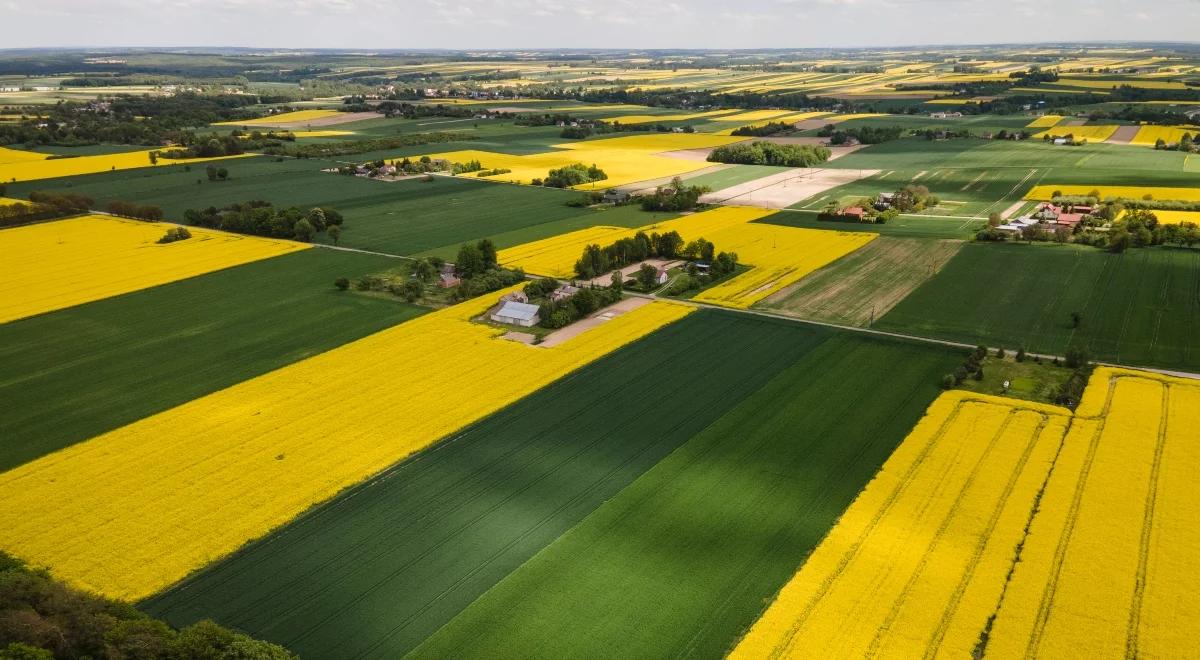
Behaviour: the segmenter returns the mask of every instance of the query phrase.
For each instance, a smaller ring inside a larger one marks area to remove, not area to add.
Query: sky
[[[0,47],[229,46],[276,48],[428,49],[613,48],[694,48],[703,49],[864,47],[963,44],[1104,41],[1197,41],[1196,25],[1200,24],[1200,0],[452,0],[0,0],[0,16],[6,25]]]

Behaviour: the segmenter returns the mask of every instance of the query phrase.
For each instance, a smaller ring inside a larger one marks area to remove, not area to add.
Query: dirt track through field
[[[580,334],[628,312],[650,303],[650,299],[630,297],[598,311],[586,318],[548,335],[539,346],[543,348],[551,348],[563,343]]]

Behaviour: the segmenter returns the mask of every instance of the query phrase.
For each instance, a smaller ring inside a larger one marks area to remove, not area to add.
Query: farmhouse
[[[580,291],[579,287],[567,284],[563,284],[552,292],[549,297],[551,301],[556,302],[568,299],[572,297]]]
[[[860,222],[865,218],[866,212],[862,207],[856,206],[844,208],[840,213],[843,217],[851,218]]]
[[[964,115],[962,113],[957,111],[951,112],[933,112],[929,115],[931,119],[939,119],[960,118]]]
[[[442,268],[439,277],[438,286],[441,288],[451,288],[459,285],[462,281],[456,276],[453,265],[449,264],[445,264]]]
[[[490,316],[491,320],[498,323],[523,327],[531,327],[540,322],[540,306],[512,301],[504,301],[499,309]]]
[[[669,280],[669,275],[667,270],[661,267],[657,269],[655,280],[657,284],[661,285],[666,284]]]
[[[1052,225],[1064,226],[1073,228],[1081,223],[1084,217],[1092,212],[1092,207],[1084,205],[1071,208],[1069,213],[1065,207],[1043,202],[1032,216],[1037,220]]]

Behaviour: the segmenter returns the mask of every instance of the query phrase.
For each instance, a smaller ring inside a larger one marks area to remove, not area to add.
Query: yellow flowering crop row
[[[1183,657],[1200,632],[1200,533],[1194,483],[1200,460],[1196,429],[1200,427],[1200,382],[1123,369],[1099,368],[1093,375],[1034,518],[993,627],[986,654],[996,657]]]
[[[1200,225],[1200,212],[1194,211],[1158,210],[1151,211],[1155,216],[1160,224],[1180,224],[1186,222]]]
[[[5,276],[0,282],[0,323],[118,295],[306,248],[306,244],[191,228],[192,238],[165,244],[156,243],[172,225],[120,219],[106,216],[87,216],[0,230],[0,254],[5,255]]]
[[[1058,191],[1067,196],[1086,196],[1095,191],[1099,191],[1101,199],[1115,197],[1142,199],[1148,194],[1154,200],[1200,201],[1200,187],[1167,187],[1087,185],[1038,185],[1030,189],[1025,196],[1025,200],[1042,201],[1050,201],[1054,192]]]
[[[352,131],[340,130],[312,130],[310,131],[293,131],[293,135],[298,139],[326,137],[337,137],[356,134]]]
[[[74,584],[114,597],[139,600],[291,520],[306,509],[582,366],[691,312],[691,307],[659,301],[624,314],[552,348],[535,347],[498,338],[499,330],[470,320],[486,312],[503,292],[497,292],[402,324],[91,439],[0,475],[0,547],[41,566]]]
[[[141,150],[129,152],[67,158],[30,160],[14,162],[0,162],[0,181],[7,182],[14,180],[27,181],[72,176],[117,170],[122,170],[152,166],[148,152],[157,150]],[[217,158],[171,159],[159,157],[158,162],[159,167],[171,164],[184,164],[211,161]],[[219,158],[248,157],[250,153],[239,156],[224,156]]]
[[[1147,80],[1143,78],[1132,78],[1117,80],[1060,78],[1054,85],[1060,86],[1093,89],[1102,89],[1109,90],[1117,87],[1126,86],[1145,89],[1184,90],[1188,89],[1187,85],[1181,82]]]
[[[714,243],[718,251],[736,252],[740,262],[753,267],[750,271],[698,294],[694,300],[743,309],[800,279],[805,275],[857,249],[877,237],[875,233],[804,229],[757,223],[752,221],[771,215],[774,211],[748,207],[722,207],[637,229],[596,227],[569,233],[503,250],[498,254],[501,262],[511,266],[520,266],[529,273],[565,278],[574,277],[574,265],[588,244],[608,245],[621,238],[632,236],[638,231],[664,233],[677,230],[686,241],[703,238]]]
[[[1189,135],[1194,139],[1200,139],[1200,127],[1141,126],[1130,143],[1135,145],[1154,146],[1160,138],[1168,144],[1178,143],[1184,135]]]
[[[862,247],[877,237],[876,233],[805,229],[758,223],[745,223],[703,236],[715,244],[719,250],[737,253],[739,261],[754,267],[750,271],[698,293],[693,299],[700,302],[706,302],[734,308],[746,308],[774,293],[798,281],[806,275]]]
[[[603,169],[609,178],[600,182],[578,186],[583,189],[604,189],[656,178],[669,177],[710,167],[712,163],[657,155],[666,151],[713,147],[740,141],[745,138],[698,133],[665,133],[661,134],[631,136],[554,145],[559,150],[535,154],[517,155],[475,150],[469,150],[432,154],[432,158],[458,162],[477,160],[488,170],[499,168],[510,169],[509,173],[487,177],[492,180],[520,183],[529,183],[534,179],[546,178],[549,170],[575,163],[594,164]]]
[[[756,110],[737,113],[714,118],[710,118],[710,121],[735,121],[750,122],[771,119],[794,113],[795,111],[774,109],[775,110]]]
[[[617,122],[628,125],[669,121],[683,121],[704,118],[711,118],[736,112],[736,110],[728,109],[692,113],[653,115],[649,114],[618,116],[606,118],[601,121],[607,122]]]
[[[1110,138],[1119,127],[1115,125],[1091,125],[1089,126],[1060,126],[1032,135],[1037,140],[1048,134],[1052,137],[1064,137],[1068,135],[1074,136],[1076,140],[1086,139],[1090,142],[1103,142]]]
[[[4,165],[12,163],[35,162],[47,159],[50,155],[41,153],[7,148],[0,146],[0,165]],[[0,181],[6,181],[9,179],[0,179]]]
[[[341,114],[338,110],[317,109],[313,110],[304,110],[275,114],[242,121],[220,122],[215,125],[229,125],[244,126],[292,124],[335,116]]]
[[[823,119],[829,123],[835,124],[850,120],[887,116],[886,114],[876,113],[853,113],[849,114],[845,114],[833,115]]]
[[[804,113],[799,113],[789,114],[765,120],[748,123],[737,127],[723,129],[714,133],[717,135],[731,135],[733,131],[739,128],[764,126],[769,123],[786,123],[790,124],[809,119],[825,116],[831,114],[824,112],[808,112]],[[724,119],[719,120],[724,122]]]
[[[939,398],[733,652],[732,658],[793,657],[969,657],[999,598],[1028,517],[1065,434],[1071,411],[1044,405],[955,391]]]
[[[1043,115],[1030,122],[1026,127],[1029,128],[1049,128],[1058,124],[1064,117],[1059,115]]]

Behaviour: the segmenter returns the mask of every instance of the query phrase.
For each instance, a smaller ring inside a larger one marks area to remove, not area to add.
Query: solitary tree
[[[484,238],[477,243],[482,260],[482,266],[484,270],[495,269],[498,265],[498,259],[497,250],[494,243],[489,239]]]
[[[345,291],[349,288],[350,284],[349,280],[344,277],[340,277],[335,280],[334,284],[337,289],[341,291]]]
[[[461,276],[469,278],[484,271],[484,258],[482,253],[477,245],[469,244],[465,244],[460,249],[456,258],[455,265],[456,272]]]
[[[649,290],[655,285],[657,277],[657,268],[649,264],[642,264],[637,275],[637,280],[644,290]]]
[[[412,276],[416,279],[422,282],[428,282],[437,274],[437,270],[429,260],[425,259],[419,259],[414,264],[412,270]]]
[[[624,282],[622,274],[619,270],[612,272],[610,288],[619,294],[623,291]]]
[[[338,245],[341,233],[341,227],[338,225],[332,225],[327,228],[327,233],[329,237],[333,242],[335,246]]]
[[[1078,328],[1081,326],[1082,318],[1081,312],[1074,311],[1070,313],[1071,324],[1070,327],[1073,328]]]

